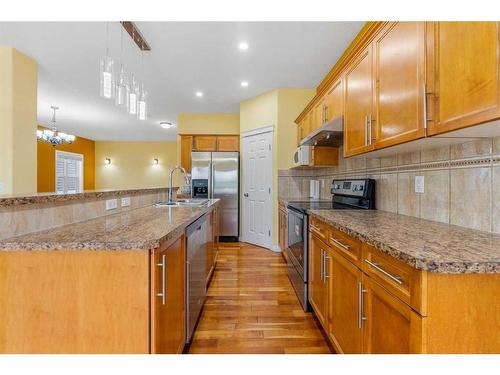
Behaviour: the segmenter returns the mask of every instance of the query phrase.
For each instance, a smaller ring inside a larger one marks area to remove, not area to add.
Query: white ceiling
[[[41,124],[49,124],[51,115],[50,105],[60,106],[57,119],[59,128],[67,132],[97,140],[175,140],[176,128],[164,130],[158,124],[161,120],[175,122],[180,112],[217,113],[238,113],[240,101],[277,88],[296,88],[315,87],[341,55],[362,26],[364,22],[137,22],[138,27],[152,48],[144,57],[145,73],[144,82],[149,94],[149,117],[147,121],[140,121],[114,106],[113,102],[100,98],[98,94],[98,79],[99,57],[105,53],[106,22],[0,22],[0,44],[12,46],[36,59],[39,64],[38,119]],[[140,51],[124,31],[124,63],[126,70],[141,74]],[[121,25],[112,21],[109,25],[110,54],[118,61],[120,56],[120,39]],[[239,41],[248,41],[249,49],[243,52],[237,48]],[[204,98],[195,97],[196,90],[204,91]],[[250,83],[245,89],[239,85],[243,79]]]

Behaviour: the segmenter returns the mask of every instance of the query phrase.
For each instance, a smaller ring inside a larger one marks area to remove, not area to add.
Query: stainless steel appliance
[[[354,179],[352,180],[333,180],[331,187],[332,200],[314,200],[293,202],[289,202],[287,206],[288,218],[287,246],[288,274],[290,280],[305,311],[309,311],[308,296],[308,211],[315,209],[324,209],[328,210],[337,209],[375,209],[375,181],[371,179]]]
[[[213,199],[217,198],[221,200],[220,211],[220,240],[225,240],[238,241],[239,233],[239,152],[192,152],[192,198],[206,198]]]
[[[313,131],[301,141],[299,146],[330,146],[337,147],[343,144],[343,115],[337,117],[333,118],[327,123],[323,125],[319,128]]]
[[[187,237],[186,256],[186,296],[185,300],[186,306],[186,343],[189,343],[203,306],[206,294],[206,283],[207,241],[207,220],[205,214],[187,227],[186,232]]]

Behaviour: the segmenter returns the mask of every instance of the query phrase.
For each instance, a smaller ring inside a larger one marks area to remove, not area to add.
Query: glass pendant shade
[[[120,107],[124,107],[128,108],[128,101],[129,87],[128,78],[124,69],[122,65],[121,67],[117,85],[116,86],[116,100],[115,104]]]
[[[138,103],[138,111],[137,115],[139,120],[146,120],[147,118],[147,91],[144,90],[144,86],[142,84]]]
[[[138,101],[140,92],[139,91],[139,87],[136,82],[135,77],[133,74],[132,77],[130,88],[128,95],[128,113],[132,115],[137,115],[138,111]]]
[[[107,99],[113,99],[115,96],[115,80],[114,65],[114,61],[110,56],[105,56],[100,58],[100,96]]]

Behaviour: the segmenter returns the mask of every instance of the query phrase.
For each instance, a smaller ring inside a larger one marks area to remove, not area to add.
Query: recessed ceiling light
[[[171,122],[162,121],[161,123],[160,121],[160,126],[165,129],[168,129],[174,126]]]
[[[238,48],[243,51],[247,50],[249,47],[248,43],[246,42],[241,42],[238,44]]]
[[[242,81],[241,84],[242,87],[248,87],[248,81]]]
[[[198,97],[203,97],[203,93],[204,92],[198,91],[194,94]]]

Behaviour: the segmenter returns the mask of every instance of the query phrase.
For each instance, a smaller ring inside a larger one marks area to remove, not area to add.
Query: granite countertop
[[[500,235],[416,218],[382,211],[370,210],[310,210],[309,213],[336,228],[360,240],[369,244],[417,269],[440,273],[500,273]]]
[[[219,199],[212,199],[205,205],[201,207],[159,207],[149,206],[59,227],[51,229],[27,234],[6,239],[0,241],[0,251],[5,250],[117,250],[127,249],[150,250],[155,249],[165,242],[182,233],[187,226],[203,214],[210,211],[219,203]]]
[[[22,194],[8,195],[0,194],[0,207],[8,207],[42,203],[72,201],[93,198],[100,198],[124,196],[164,192],[171,189],[167,187],[157,187],[155,188],[120,189],[108,189],[88,190],[78,193],[64,193],[48,192],[44,193]],[[177,190],[179,188],[174,186],[173,190]]]

